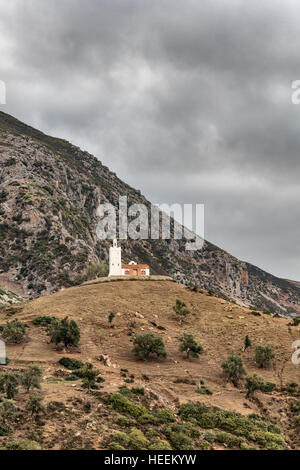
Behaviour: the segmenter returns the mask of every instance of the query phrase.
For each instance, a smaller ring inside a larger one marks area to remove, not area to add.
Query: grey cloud
[[[280,276],[300,279],[299,218],[299,191],[300,106],[291,105],[291,81],[300,77],[299,44],[300,37],[299,2],[272,0],[245,2],[237,0],[224,1],[188,0],[177,2],[170,0],[69,0],[45,2],[38,0],[0,0],[0,30],[1,78],[7,82],[8,104],[3,110],[46,132],[65,138],[93,153],[128,183],[140,189],[154,202],[204,202],[206,206],[206,234],[209,239],[238,256]]]

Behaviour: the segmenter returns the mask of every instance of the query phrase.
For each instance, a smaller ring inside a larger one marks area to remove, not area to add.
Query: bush
[[[250,347],[252,343],[248,335],[246,335],[244,342],[244,350],[245,350]]]
[[[222,368],[224,373],[229,381],[233,383],[236,386],[243,375],[246,375],[246,372],[243,366],[243,362],[241,357],[240,355],[236,355],[232,352],[228,357],[227,361],[223,362],[222,364]]]
[[[300,317],[295,318],[293,319],[293,323],[292,326],[299,326],[300,324]]]
[[[199,394],[206,395],[211,395],[214,393],[208,388],[203,386],[201,387],[196,389],[195,392]]]
[[[35,388],[40,389],[41,385],[40,384],[42,378],[43,372],[42,368],[35,364],[30,364],[27,368],[27,369],[23,371],[20,377],[21,383],[25,388],[28,392],[29,392],[31,388]]]
[[[218,409],[211,409],[198,402],[196,403],[190,402],[182,405],[179,410],[179,416],[185,420],[195,420],[199,426],[205,429],[219,429],[221,430],[239,437],[243,437],[257,443],[267,449],[272,447],[281,448],[284,446],[284,439],[279,427],[266,421],[263,421],[249,417],[243,417],[235,413]]]
[[[150,444],[148,447],[148,450],[172,450],[172,448],[168,442],[169,441],[158,439],[154,439]]]
[[[26,407],[27,410],[30,411],[32,415],[37,415],[37,416],[41,413],[45,413],[45,411],[46,411],[44,406],[42,403],[42,399],[40,395],[39,394],[35,394],[31,396],[29,401]]]
[[[144,335],[138,335],[133,339],[134,348],[131,350],[138,359],[148,359],[150,355],[156,355],[157,357],[161,357],[166,358],[167,356],[164,343],[162,339],[154,334],[152,331]]]
[[[11,435],[13,431],[12,430],[9,426],[5,425],[0,423],[0,434],[1,438],[3,436],[7,436]]]
[[[157,424],[157,418],[155,418],[149,410],[143,406],[135,403],[127,399],[126,397],[119,393],[115,393],[109,397],[108,401],[112,408],[121,413],[125,413],[137,419],[138,422],[145,424],[147,423],[152,424]]]
[[[18,409],[13,400],[4,398],[0,403],[0,417],[4,426],[7,422],[11,421],[14,416],[18,410]]]
[[[83,367],[83,362],[79,360],[71,358],[66,357],[62,357],[58,362],[59,362],[59,364],[65,367],[70,370],[77,370]]]
[[[4,327],[3,328],[1,336],[7,343],[17,343],[15,344],[21,343],[24,337],[26,332],[27,326],[24,322],[17,320],[19,319],[15,319],[11,321],[8,321]]]
[[[39,316],[35,318],[32,323],[36,326],[38,326],[47,327],[53,323],[53,322],[58,320],[56,317],[52,316]]]
[[[13,399],[18,393],[18,388],[20,380],[20,378],[19,374],[11,371],[4,373],[0,375],[0,392],[5,393],[6,397],[9,399]]]
[[[174,413],[173,415],[172,411],[166,408],[162,408],[158,410],[157,410],[155,414],[155,415],[158,419],[159,423],[166,424],[164,423],[174,422],[175,420]]]
[[[202,355],[203,351],[203,347],[196,342],[193,335],[185,333],[184,334],[179,340],[180,342],[179,350],[186,353],[188,360],[190,357],[198,358],[201,353]]]
[[[253,397],[256,390],[262,390],[263,384],[264,386],[264,382],[263,378],[259,377],[255,374],[252,376],[250,376],[246,377],[246,385],[247,393],[246,397]]]
[[[80,376],[83,380],[83,383],[86,388],[90,391],[90,389],[95,387],[96,383],[96,379],[99,374],[99,372],[98,371],[94,369],[92,364],[87,362],[83,366],[79,371]]]
[[[189,314],[190,314],[190,310],[186,308],[186,304],[181,300],[180,299],[176,299],[176,303],[174,307],[173,305],[173,309],[177,316],[179,321],[180,326],[181,325],[185,317]]]
[[[48,334],[52,342],[57,345],[61,343],[67,348],[70,346],[75,346],[76,348],[79,344],[80,338],[80,330],[77,324],[74,320],[68,320],[68,316],[61,320],[56,320],[51,323],[48,328]]]
[[[41,450],[41,447],[39,443],[26,439],[16,439],[9,442],[5,445],[6,450],[29,450],[27,451],[36,450]]]
[[[272,361],[275,357],[272,349],[270,345],[257,345],[255,349],[255,361],[260,368],[264,368],[269,367],[272,363]]]

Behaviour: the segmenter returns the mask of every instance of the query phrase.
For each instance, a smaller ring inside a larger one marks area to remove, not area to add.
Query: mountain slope
[[[24,289],[27,296],[43,295],[74,284],[74,280],[90,263],[102,261],[107,262],[109,242],[99,241],[96,236],[96,210],[100,202],[109,202],[117,208],[119,196],[127,195],[129,204],[142,203],[150,207],[150,203],[136,190],[122,181],[96,158],[63,140],[50,137],[22,123],[11,116],[0,112],[0,272],[13,281],[17,281]],[[277,278],[247,263],[241,261],[206,241],[201,251],[193,252],[185,251],[183,241],[171,240],[129,240],[122,244],[124,261],[134,260],[150,264],[153,274],[170,275],[180,282],[194,284],[217,293],[242,305],[250,305],[285,315],[292,315],[300,312],[300,290],[298,286]]]
[[[248,417],[272,422],[283,430],[285,445],[289,448],[299,448],[299,435],[294,418],[290,412],[290,405],[298,399],[296,394],[286,389],[288,383],[300,383],[300,368],[291,362],[291,345],[299,336],[299,328],[289,326],[290,321],[283,318],[275,318],[262,314],[258,316],[252,311],[204,293],[199,293],[170,281],[132,281],[124,280],[73,287],[26,303],[14,314],[28,325],[27,335],[22,344],[7,344],[7,355],[11,362],[0,370],[21,370],[33,362],[40,364],[44,371],[41,393],[47,412],[42,417],[43,427],[25,411],[29,396],[21,389],[16,402],[23,416],[14,424],[14,435],[8,439],[27,437],[38,441],[43,448],[66,449],[82,448],[86,446],[101,449],[110,447],[113,434],[118,430],[129,432],[132,427],[138,427],[150,440],[153,427],[149,421],[140,422],[124,412],[118,413],[104,400],[125,386],[138,390],[145,389],[145,395],[138,394],[141,404],[154,410],[162,406],[171,410],[176,414],[176,423],[180,423],[177,413],[180,405],[189,401],[200,402],[209,407],[216,407]],[[248,374],[258,374],[268,381],[275,383],[277,387],[272,393],[256,392],[254,399],[246,398],[245,382],[241,381],[236,388],[228,383],[222,374],[221,365],[231,351],[242,354],[243,362]],[[63,351],[50,343],[44,328],[35,325],[32,320],[41,315],[55,316],[61,319],[67,315],[78,323],[81,333],[80,346],[70,351]],[[57,362],[64,356],[91,362],[105,380],[92,394],[81,388],[81,380],[69,381],[70,372]],[[135,334],[141,334],[151,331],[163,338],[168,355],[166,359],[142,361],[137,360],[132,353],[132,339]],[[178,349],[179,339],[184,332],[192,334],[203,347],[204,353],[197,359],[188,360]],[[254,360],[255,345],[267,343],[272,346],[275,356],[273,366],[266,369],[259,369]],[[209,428],[215,435],[224,429],[220,424],[201,426],[189,444],[185,443],[186,448],[200,448]],[[182,299],[192,312],[180,327],[172,308],[177,298]],[[155,425],[156,436],[170,441],[172,448],[181,449],[182,433],[177,440],[166,432],[171,422],[164,425]],[[271,433],[264,436],[261,432],[250,437],[249,445],[259,448],[270,448]],[[5,309],[0,310],[0,325],[13,318],[11,307],[7,313]],[[200,378],[213,394],[198,394]],[[253,343],[245,352],[241,352],[247,334]],[[108,312],[115,312],[112,329],[108,321]],[[225,441],[220,439],[221,444],[211,444],[212,448],[226,447]],[[231,433],[233,426],[232,418],[226,430]],[[240,426],[236,432],[245,439]],[[240,441],[236,438],[233,446],[238,447]],[[9,440],[0,437],[0,447],[3,440]]]

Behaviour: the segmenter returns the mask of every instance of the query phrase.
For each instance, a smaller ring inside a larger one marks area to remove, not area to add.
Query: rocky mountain
[[[109,241],[99,241],[96,235],[96,226],[99,220],[96,213],[99,203],[109,202],[118,208],[119,195],[128,197],[128,204],[143,203],[150,207],[150,202],[138,191],[122,181],[95,157],[66,141],[48,136],[4,113],[0,114],[0,278],[14,282],[25,297],[36,297],[79,283],[85,270],[91,263],[108,262]],[[122,241],[124,262],[132,259],[149,264],[153,274],[170,275],[182,283],[195,285],[242,305],[256,307],[287,316],[300,314],[300,290],[299,285],[277,278],[250,264],[239,260],[221,249],[206,241],[201,251],[185,251],[185,240],[154,240]]]

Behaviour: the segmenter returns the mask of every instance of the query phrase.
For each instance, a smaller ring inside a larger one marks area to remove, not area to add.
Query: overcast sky
[[[300,183],[300,107],[291,103],[291,82],[300,78],[300,1],[180,0],[0,0],[0,79],[7,83],[7,104],[0,109],[50,134],[64,138],[94,154],[121,178],[144,193],[152,202],[204,203],[206,214],[205,237],[240,258],[257,265],[276,275],[300,280]]]

